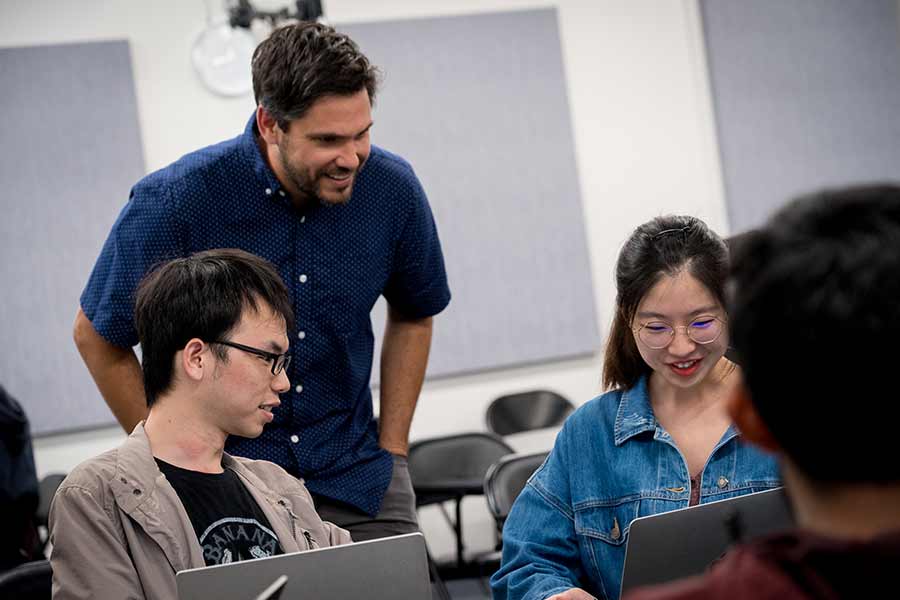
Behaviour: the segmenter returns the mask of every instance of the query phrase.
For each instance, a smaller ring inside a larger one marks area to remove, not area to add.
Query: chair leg
[[[459,569],[463,569],[465,563],[464,558],[464,549],[462,527],[462,514],[461,505],[462,497],[458,497],[456,500],[456,509],[455,532],[457,540],[457,566]]]
[[[426,544],[426,551],[429,570],[432,582],[437,589],[439,600],[452,600],[449,591],[438,570],[437,566],[432,557]]]

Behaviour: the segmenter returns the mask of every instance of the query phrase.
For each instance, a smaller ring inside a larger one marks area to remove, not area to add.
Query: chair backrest
[[[486,412],[486,420],[488,430],[499,435],[509,435],[515,433],[561,425],[574,408],[570,401],[558,393],[546,390],[536,390],[501,396],[492,401]]]
[[[483,485],[489,508],[496,521],[498,530],[501,530],[514,502],[524,487],[528,479],[543,463],[549,452],[523,455],[517,454],[503,457],[488,469]]]
[[[36,525],[41,526],[48,527],[50,505],[58,488],[67,475],[55,473],[49,474],[42,478],[39,483],[39,501],[36,513]]]
[[[0,598],[7,598],[19,600],[51,600],[52,591],[52,570],[48,560],[41,560],[24,563],[8,571],[0,573]]]
[[[410,444],[408,461],[410,475],[413,486],[417,493],[450,493],[460,495],[475,495],[483,493],[483,481],[488,468],[503,456],[513,453],[513,449],[499,437],[488,433],[472,432],[416,441]]]

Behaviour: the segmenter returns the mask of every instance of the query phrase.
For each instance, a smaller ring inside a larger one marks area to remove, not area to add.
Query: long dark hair
[[[616,310],[606,346],[602,376],[604,389],[629,388],[635,385],[641,376],[649,373],[651,369],[641,358],[631,328],[631,324],[640,302],[662,275],[674,275],[684,268],[708,289],[721,305],[725,305],[724,287],[728,271],[728,252],[724,241],[697,217],[671,215],[658,217],[638,227],[626,242],[619,255],[616,267]]]

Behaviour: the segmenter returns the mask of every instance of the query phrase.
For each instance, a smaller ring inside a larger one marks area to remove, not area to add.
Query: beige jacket
[[[141,423],[121,446],[80,464],[62,483],[52,503],[49,523],[52,546],[53,598],[57,600],[78,599],[177,599],[175,572],[205,566],[200,545],[188,516],[175,491],[159,470],[150,450],[149,441]],[[301,482],[273,463],[233,457],[224,454],[223,465],[237,474],[265,514],[286,553],[352,542],[345,530],[319,519],[309,493]]]

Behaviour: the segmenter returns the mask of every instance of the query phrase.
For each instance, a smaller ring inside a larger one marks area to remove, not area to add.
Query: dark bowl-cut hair
[[[724,287],[728,269],[728,252],[724,241],[697,217],[669,215],[657,217],[637,228],[623,246],[616,263],[616,309],[605,350],[602,380],[605,389],[621,388],[626,389],[635,385],[642,375],[649,374],[651,369],[641,357],[632,331],[631,324],[641,301],[651,288],[665,275],[673,276],[685,269],[710,291],[724,308]]]
[[[318,99],[329,95],[348,96],[366,89],[370,103],[374,103],[379,79],[379,72],[348,36],[327,25],[315,22],[301,22],[279,27],[256,48],[252,60],[252,79],[256,103],[261,106],[272,116],[283,131],[288,131],[291,121],[301,118]]]
[[[147,275],[138,286],[135,299],[135,322],[142,353],[142,365],[144,385],[148,408],[171,387],[173,379],[174,357],[193,338],[209,341],[225,339],[239,323],[245,310],[258,311],[267,304],[277,316],[283,317],[288,331],[293,329],[292,305],[287,288],[273,265],[264,259],[238,249],[214,249],[200,252],[160,264]],[[226,360],[225,349],[217,345],[211,345],[220,360]]]
[[[732,341],[752,401],[763,421],[791,461],[812,480],[824,482],[900,482],[900,461],[895,459],[896,445],[890,428],[900,419],[900,410],[892,383],[900,341],[900,187],[883,185],[828,190],[797,199],[772,217],[762,229],[751,234],[735,251],[728,286]]]

